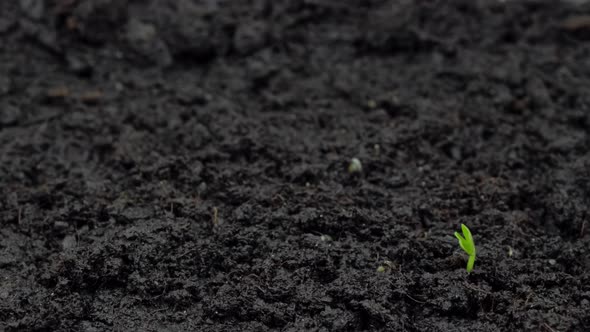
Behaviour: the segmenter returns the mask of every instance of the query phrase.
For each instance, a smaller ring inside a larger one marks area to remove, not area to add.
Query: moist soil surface
[[[588,331],[590,327],[590,22],[588,6],[555,1],[266,0],[36,1],[0,1],[0,330],[13,331]],[[453,234],[463,222],[471,228],[478,252],[473,272],[466,273],[467,258]],[[352,157],[362,162],[361,172],[348,172]]]

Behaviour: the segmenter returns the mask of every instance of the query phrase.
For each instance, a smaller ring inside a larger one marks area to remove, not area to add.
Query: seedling
[[[461,225],[463,236],[457,232],[454,233],[458,240],[459,240],[459,244],[464,251],[469,255],[467,266],[467,273],[471,272],[473,269],[476,257],[476,250],[472,236],[471,232],[466,225],[462,224]]]

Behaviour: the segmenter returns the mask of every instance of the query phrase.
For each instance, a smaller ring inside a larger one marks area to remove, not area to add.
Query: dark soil
[[[24,0],[0,2],[0,331],[589,331],[590,325],[590,20],[590,6],[555,1],[397,0],[150,0]],[[453,235],[463,222],[471,228],[479,252],[473,273],[466,273],[466,258]],[[346,171],[352,157],[364,165],[361,174]]]

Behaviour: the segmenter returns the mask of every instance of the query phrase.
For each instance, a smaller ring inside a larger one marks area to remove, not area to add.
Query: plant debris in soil
[[[590,167],[590,33],[589,6],[579,1],[370,0],[130,1],[106,0],[0,1],[0,331],[590,331]],[[463,223],[470,227],[477,246],[477,260],[472,274],[465,271],[466,258],[453,235]],[[348,173],[350,160],[358,160],[362,168]]]

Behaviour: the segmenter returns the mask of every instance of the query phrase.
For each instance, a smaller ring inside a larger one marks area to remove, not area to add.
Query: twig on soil
[[[160,308],[162,309],[158,309],[151,311],[150,315],[151,313],[153,316],[153,314],[161,312],[166,310],[169,308]]]
[[[526,308],[527,305],[530,299],[533,295],[534,294],[531,290],[527,296],[525,300],[524,307]]]
[[[178,256],[177,255],[177,259],[179,259],[193,253],[197,251],[196,247],[195,249],[191,249],[186,251]]]
[[[422,304],[426,304],[428,302],[422,301],[420,301],[414,298],[408,294],[406,293],[404,293],[408,298],[415,302]]]
[[[547,323],[543,323],[543,325],[548,331],[552,332],[556,332],[555,330],[550,327]]]
[[[218,213],[218,209],[217,207],[213,207],[213,226],[216,227],[219,225]]]
[[[479,292],[486,295],[490,295],[493,293],[484,290],[478,287],[472,285],[466,282],[464,282],[464,286],[467,288],[468,288],[477,292]]]

